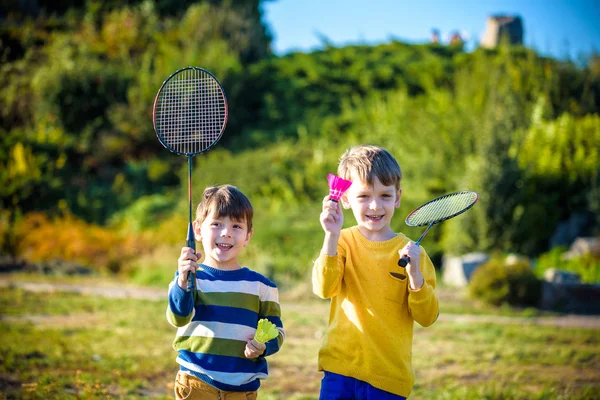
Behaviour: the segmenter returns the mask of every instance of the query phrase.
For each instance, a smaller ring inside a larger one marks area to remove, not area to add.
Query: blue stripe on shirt
[[[184,350],[179,350],[179,356],[184,360],[199,366],[203,369],[231,373],[268,373],[267,363],[263,356],[255,359],[251,359],[227,356],[220,355],[204,354],[200,356],[192,352]]]
[[[258,314],[255,312],[250,310],[238,308],[234,308],[223,306],[201,305],[195,305],[195,315],[194,320],[205,321],[211,321],[234,324],[243,325],[254,328],[256,328],[258,319]]]
[[[264,276],[245,267],[234,271],[225,271],[216,269],[202,264],[197,271],[196,275],[198,279],[203,279],[211,281],[238,281],[243,280],[260,282],[271,287],[276,287],[276,284]]]

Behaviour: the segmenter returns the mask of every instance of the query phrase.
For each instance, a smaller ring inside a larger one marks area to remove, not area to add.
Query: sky
[[[489,16],[501,14],[521,17],[524,31],[524,44],[542,54],[562,59],[568,58],[577,61],[593,52],[600,53],[600,0],[459,0],[453,1],[409,0],[269,0],[263,3],[264,18],[274,38],[272,47],[275,54],[282,55],[295,51],[309,52],[323,47],[324,40],[337,47],[349,44],[367,44],[371,45],[398,40],[411,43],[425,43],[430,41],[432,29],[437,29],[444,43],[455,30],[467,39],[466,48],[471,51],[480,40],[486,26],[486,21]]]

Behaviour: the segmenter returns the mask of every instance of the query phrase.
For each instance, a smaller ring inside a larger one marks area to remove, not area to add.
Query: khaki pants
[[[178,371],[174,387],[175,397],[178,400],[257,400],[257,391],[240,392],[222,391],[210,385],[196,377],[185,373],[181,371]]]

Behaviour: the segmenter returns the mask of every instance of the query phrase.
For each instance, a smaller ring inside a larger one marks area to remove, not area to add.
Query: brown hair
[[[370,145],[361,145],[348,149],[340,158],[340,162],[338,168],[338,174],[342,179],[351,180],[352,173],[355,173],[358,178],[372,186],[376,176],[382,184],[388,186],[394,185],[399,190],[402,177],[401,169],[395,158],[387,151],[381,147]]]
[[[208,187],[204,190],[201,201],[198,205],[196,211],[196,221],[202,223],[209,215],[213,213],[219,218],[227,216],[237,221],[245,221],[248,226],[248,231],[252,230],[253,209],[250,200],[238,189],[231,185],[216,186]]]

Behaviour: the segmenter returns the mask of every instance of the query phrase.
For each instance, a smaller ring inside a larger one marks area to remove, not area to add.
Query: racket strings
[[[472,206],[477,200],[477,194],[474,192],[459,192],[441,197],[426,204],[416,210],[407,218],[406,223],[413,226],[421,226],[442,221],[450,218],[464,211]]]
[[[161,91],[156,107],[155,121],[157,130],[167,146],[180,153],[192,154],[202,152],[209,148],[220,138],[227,116],[226,102],[220,84],[209,74],[201,70],[190,69],[178,74],[168,81]]]

